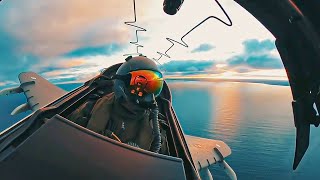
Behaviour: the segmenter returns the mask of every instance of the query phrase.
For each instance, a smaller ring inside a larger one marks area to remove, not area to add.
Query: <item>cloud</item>
[[[85,64],[86,63],[85,59],[72,59],[70,60],[61,62],[57,64],[57,67],[64,68],[68,68],[77,67]]]
[[[191,53],[204,52],[210,51],[211,50],[215,48],[215,47],[209,44],[201,44],[201,45],[191,51]]]
[[[94,59],[94,57],[90,57],[86,58],[64,58],[60,59],[57,63],[48,65],[46,66],[41,66],[37,67],[37,72],[45,78],[51,81],[54,80],[54,82],[66,80],[64,79],[73,79],[75,80],[87,74],[96,73],[97,73],[99,68],[98,62],[99,64],[98,59]],[[92,61],[96,60],[97,62],[95,63]]]
[[[81,57],[86,56],[103,55],[110,55],[112,54],[120,51],[123,50],[124,46],[118,44],[112,43],[113,44],[102,45],[104,46],[89,47],[85,47],[78,49],[72,51],[65,54],[66,57]]]
[[[114,55],[110,56],[104,55],[105,56],[100,55],[94,56],[76,57],[72,58],[67,57],[63,57],[53,64],[40,65],[33,69],[37,69],[36,73],[38,73],[45,78],[54,83],[64,83],[72,81],[75,82],[83,82],[88,80],[99,74],[101,69],[108,67],[116,63],[119,63],[120,59],[124,61],[122,54],[120,55]]]
[[[231,67],[235,67],[244,65],[252,68],[263,69],[282,69],[283,67],[283,65],[280,59],[270,55],[266,54],[262,55],[240,55],[232,57],[231,58],[227,60],[229,66]]]
[[[134,33],[134,30],[127,27],[123,24],[123,21],[132,19],[132,2],[121,0],[102,1],[98,0],[75,0],[65,1],[61,0],[49,1],[42,1],[31,0],[27,1],[7,1],[0,6],[0,21],[2,24],[0,27],[0,81],[2,85],[9,81],[18,83],[17,77],[20,72],[33,71],[40,74],[45,72],[58,70],[75,66],[83,65],[87,63],[79,59],[84,56],[92,58],[93,56],[108,55],[119,52],[128,45],[130,40]],[[141,5],[148,3],[146,0],[142,0],[137,3]]]
[[[166,70],[165,71],[169,73],[178,72],[182,72],[184,73],[189,72],[193,72],[197,73],[202,72],[206,70],[211,68],[215,64],[214,61],[207,61],[189,60],[173,60],[162,65],[162,68]]]
[[[48,80],[53,83],[57,83],[76,82],[83,82],[92,78],[100,72],[97,69],[97,67],[85,65],[81,66],[79,66],[66,69],[67,68],[63,68],[54,70],[50,70],[42,72],[41,75]],[[86,71],[84,70],[85,68],[86,70]]]
[[[276,49],[275,45],[274,44],[271,40],[267,40],[259,41],[255,39],[251,39],[253,40],[248,40],[243,42],[244,47],[244,51],[242,54],[234,56],[228,59],[227,62],[230,68],[231,67],[246,66],[251,68],[262,69],[281,69],[284,67],[280,58],[273,55],[272,51]]]
[[[244,41],[243,44],[245,48],[245,53],[249,54],[256,53],[267,53],[271,51],[272,50],[276,49],[274,42],[268,39],[261,41],[256,40],[258,39],[251,39]]]
[[[21,43],[22,42],[12,36],[12,35],[0,28],[0,81],[14,80],[17,81],[17,77],[19,72],[24,71],[24,70],[29,68],[33,65],[39,62],[38,58],[31,54],[28,54],[22,53],[20,49],[18,48]],[[0,20],[1,22],[1,17]]]
[[[38,57],[32,54],[29,54],[25,52],[20,48],[23,43],[22,41],[17,39],[11,34],[5,31],[0,27],[0,81],[3,86],[9,83],[4,83],[4,81],[13,81],[18,83],[18,78],[19,73],[27,71],[33,71],[41,75],[50,71],[56,72],[57,71],[63,71],[63,69],[69,68],[78,67],[82,66],[82,70],[92,66],[97,67],[99,63],[104,64],[99,56],[102,54],[104,58],[103,57],[103,61],[108,61],[108,57],[122,50],[123,46],[118,44],[106,44],[102,46],[96,47],[86,47],[74,50],[61,56],[54,57],[48,58]],[[81,73],[76,74],[80,76],[81,76]],[[58,74],[50,74],[53,76]],[[94,71],[93,74],[98,71]]]
[[[0,82],[0,90],[8,86],[9,86],[17,84],[16,82],[12,81],[4,81]]]
[[[97,0],[67,0],[43,1],[29,0],[27,1],[7,1],[0,6],[0,21],[2,24],[0,27],[0,83],[17,81],[17,76],[20,72],[32,70],[56,82],[60,82],[68,80],[83,80],[93,76],[98,70],[102,68],[123,60],[123,57],[116,59],[115,54],[122,55],[124,48],[131,47],[136,50],[134,45],[130,45],[129,41],[135,41],[135,28],[126,26],[122,22],[132,20],[132,1],[124,0],[111,0],[107,1]],[[279,67],[276,62],[277,58],[268,52],[274,51],[274,45],[272,41],[268,40],[260,41],[254,39],[243,42],[245,48],[242,54],[239,54],[241,50],[241,46],[239,46],[238,55],[229,59],[228,64],[231,70],[235,70],[245,72],[250,71],[250,68],[266,68]],[[185,57],[176,57],[180,59],[197,59],[188,61],[173,61],[165,64],[165,69],[170,72],[198,73],[201,72],[216,72],[214,66],[214,61],[197,61],[203,59],[212,59],[205,55],[208,53],[195,53],[198,52],[206,52],[216,48],[209,44],[202,44],[199,41],[200,46],[187,53],[184,48],[182,53]],[[157,2],[156,6],[148,6],[151,1],[145,0],[139,0],[137,3],[138,21],[137,25],[150,25],[147,33],[150,33],[149,29],[156,29],[154,25],[154,21],[142,21],[147,18],[142,15],[147,12],[149,16],[159,18],[163,12],[161,8],[161,2]],[[161,46],[161,42],[154,38],[159,36],[146,36],[142,33],[140,40],[149,41],[148,37],[153,37],[156,41],[156,47]],[[152,52],[158,50],[142,42],[145,47],[143,50],[152,49]],[[258,60],[263,59],[270,59],[268,63],[262,64]],[[165,50],[169,44],[163,37],[159,35],[165,41],[163,44]],[[175,27],[175,31],[180,29],[185,33],[185,27]],[[160,23],[159,32],[164,27],[169,27]],[[217,56],[214,55],[214,59],[222,59]],[[229,57],[231,55],[223,52],[223,54]],[[236,49],[228,44],[228,48]],[[196,37],[190,39],[191,43]],[[210,25],[205,25],[208,30]],[[217,48],[212,52],[216,53]]]
[[[25,51],[41,57],[51,57],[60,55],[84,47],[98,47],[112,43],[127,44],[135,32],[131,29],[126,27],[123,23],[123,21],[132,19],[132,1],[122,0],[112,0],[108,1],[94,0],[62,0],[46,1],[30,0],[28,1],[7,1],[4,5],[7,7],[1,7],[1,12],[4,8],[6,10],[0,14],[3,17],[2,26],[14,36],[22,41],[21,48]],[[140,6],[147,6],[148,0],[142,0],[138,2]]]

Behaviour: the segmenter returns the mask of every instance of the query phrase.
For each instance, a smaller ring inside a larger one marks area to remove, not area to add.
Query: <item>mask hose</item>
[[[157,103],[153,95],[153,102],[151,108],[151,118],[153,126],[154,139],[151,146],[150,151],[157,153],[159,153],[161,146],[161,136],[159,122],[158,118],[159,110]]]

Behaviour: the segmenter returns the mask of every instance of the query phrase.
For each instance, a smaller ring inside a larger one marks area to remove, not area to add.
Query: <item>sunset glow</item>
[[[168,75],[167,74],[166,79],[191,79],[210,80],[224,80],[222,79],[229,80],[233,79],[238,80],[277,80],[288,81],[288,79],[285,73],[285,71],[281,70],[256,70],[258,71],[254,71],[245,73],[240,73],[229,71],[219,74],[207,74],[187,75],[182,75],[184,76],[178,75]]]
[[[62,0],[50,1],[42,1],[30,0],[26,2],[20,2],[12,0],[0,4],[0,20],[4,25],[0,27],[0,40],[7,43],[0,44],[0,48],[4,53],[0,53],[0,86],[8,86],[19,83],[17,77],[20,72],[33,71],[55,83],[76,82],[83,82],[93,77],[99,70],[124,61],[124,54],[137,52],[137,46],[129,43],[136,41],[136,28],[123,24],[125,22],[134,20],[133,1],[119,0],[103,1],[73,0],[66,2]],[[168,79],[172,77],[179,78],[179,74],[185,78],[230,79],[234,78],[241,79],[256,78],[285,79],[283,65],[274,43],[275,37],[249,13],[235,2],[225,0],[220,2],[234,24],[230,27],[214,19],[210,19],[184,38],[187,47],[177,44],[166,52],[172,44],[165,38],[171,38],[177,41],[192,28],[209,16],[215,16],[225,21],[226,16],[217,4],[212,0],[194,1],[185,1],[183,7],[175,16],[169,16],[164,13],[162,7],[162,1],[154,1],[138,0],[136,4],[136,25],[148,30],[138,33],[140,47],[139,52],[152,59],[161,56],[156,52],[167,53],[169,57],[162,57],[158,64],[166,73]]]

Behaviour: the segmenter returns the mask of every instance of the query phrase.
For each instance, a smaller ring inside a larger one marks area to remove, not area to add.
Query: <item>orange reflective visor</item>
[[[131,75],[130,86],[130,90],[131,94],[135,94],[139,96],[143,96],[145,92],[146,93],[152,93],[156,96],[158,96],[160,94],[163,87],[163,77],[161,73],[159,72],[154,71],[150,70],[140,70],[136,71],[133,71],[129,72]]]

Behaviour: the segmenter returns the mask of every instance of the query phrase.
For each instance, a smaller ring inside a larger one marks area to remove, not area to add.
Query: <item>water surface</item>
[[[320,164],[320,129],[314,128],[311,129],[311,137],[309,149],[297,170],[293,172],[292,167],[295,143],[295,129],[294,125],[291,105],[292,97],[289,86],[280,86],[254,83],[234,82],[217,82],[175,81],[168,81],[172,92],[173,104],[175,110],[185,133],[196,136],[221,140],[227,143],[232,148],[232,154],[226,160],[233,168],[237,174],[239,179],[270,179],[274,180],[281,179],[320,179],[320,172],[318,168]],[[17,106],[25,102],[25,97],[21,94],[16,96],[10,96],[0,97],[0,130],[3,130],[11,125],[29,113],[24,113],[18,116],[10,117],[10,112]],[[227,179],[226,175],[217,167],[213,166],[210,168],[213,173],[215,179]],[[81,84],[59,85],[66,90],[70,90]]]
[[[295,143],[295,130],[291,105],[292,97],[289,86],[282,86],[236,82],[218,82],[214,83],[202,82],[184,82],[174,81],[168,84],[171,88],[173,99],[173,105],[185,133],[192,135],[221,140],[225,142],[231,147],[232,151],[231,156],[227,158],[227,162],[232,166],[237,174],[239,179],[320,179],[320,174],[318,168],[320,165],[320,129],[312,128],[310,147],[297,170],[293,173],[292,166]],[[211,169],[216,179],[226,179],[225,174],[218,168],[213,167]]]

